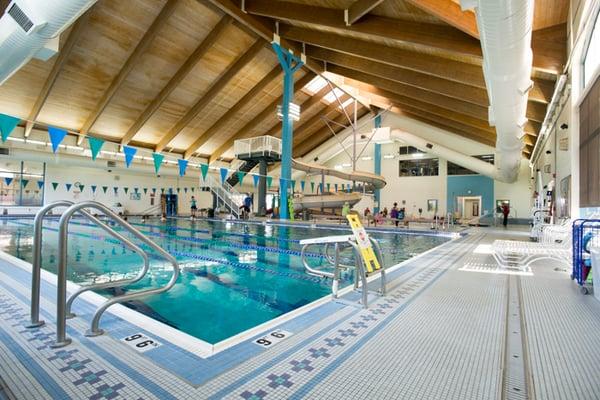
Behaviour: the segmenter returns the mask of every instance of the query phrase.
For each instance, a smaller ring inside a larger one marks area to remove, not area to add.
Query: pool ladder
[[[27,328],[34,328],[44,325],[44,321],[39,319],[40,307],[40,284],[42,253],[41,249],[42,243],[43,219],[54,209],[60,207],[68,207],[61,215],[59,222],[57,290],[57,322],[56,341],[50,347],[57,348],[65,346],[71,343],[71,339],[66,336],[66,319],[76,316],[70,310],[75,299],[85,292],[93,290],[123,287],[139,281],[145,277],[149,269],[150,263],[150,258],[147,252],[85,209],[92,209],[100,212],[122,228],[130,233],[137,239],[155,251],[173,266],[173,275],[166,285],[158,288],[143,290],[114,297],[108,300],[98,307],[93,317],[90,328],[84,335],[89,336],[103,335],[104,331],[98,327],[103,314],[110,306],[137,298],[167,291],[173,287],[179,276],[179,266],[176,259],[107,207],[100,203],[93,201],[86,201],[75,204],[69,201],[57,201],[40,209],[35,216],[34,223],[31,300],[31,320]],[[68,223],[76,213],[84,217],[101,228],[133,251],[141,256],[143,260],[143,267],[135,277],[100,283],[82,287],[75,292],[67,299]]]
[[[370,237],[368,238],[371,243],[376,257],[382,269],[375,272],[379,274],[380,282],[380,287],[378,291],[368,291],[368,274],[364,267],[363,258],[359,247],[353,235],[339,235],[318,238],[306,239],[299,241],[302,246],[301,255],[302,262],[307,274],[317,277],[323,278],[332,279],[332,297],[334,301],[353,306],[360,306],[365,309],[369,306],[368,297],[369,293],[375,294],[379,296],[386,296],[386,276],[383,253],[377,240]],[[361,301],[357,303],[344,300],[339,297],[338,292],[342,271],[352,269],[354,272],[354,290],[358,291],[360,282]],[[322,255],[333,269],[333,272],[326,271],[317,269],[310,266],[306,259],[307,249],[311,246],[322,246]],[[346,248],[351,248],[353,252],[354,265],[346,265],[341,263],[340,253]],[[329,254],[332,246],[334,250],[334,255]]]

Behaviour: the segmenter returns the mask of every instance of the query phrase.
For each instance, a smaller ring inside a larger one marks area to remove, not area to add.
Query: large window
[[[45,168],[45,164],[40,162],[20,161],[11,161],[0,164],[0,206],[41,206],[43,202],[43,197]]]
[[[437,176],[439,169],[439,161],[436,157],[432,159],[421,159],[399,160],[399,177],[418,176]]]
[[[466,168],[448,161],[447,165],[448,170],[447,175],[473,175],[478,173]],[[493,153],[488,155],[482,155],[474,156],[472,157],[492,164],[494,164],[494,157]]]
[[[587,87],[593,77],[595,72],[600,64],[600,14],[597,14],[591,36],[585,54],[583,62],[583,77],[584,87]]]
[[[416,148],[412,146],[402,146],[400,147],[399,148],[399,155],[421,154],[423,154],[425,153]]]

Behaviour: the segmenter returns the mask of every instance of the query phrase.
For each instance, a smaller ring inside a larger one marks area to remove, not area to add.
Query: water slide
[[[333,176],[344,180],[360,182],[373,185],[374,188],[379,189],[383,188],[386,184],[385,177],[371,173],[362,171],[354,171],[350,172],[327,167],[320,164],[304,162],[296,159],[292,159],[292,168],[296,170],[302,171],[308,174]],[[294,198],[294,208],[296,211],[304,209],[327,208],[341,208],[346,201],[352,206],[359,202],[363,194],[354,192],[355,193],[336,193],[317,195],[304,195]]]

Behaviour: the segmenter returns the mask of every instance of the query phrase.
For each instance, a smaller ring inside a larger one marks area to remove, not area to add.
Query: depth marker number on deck
[[[163,345],[159,342],[140,333],[137,333],[126,337],[120,340],[137,351],[143,353],[149,350],[157,348]]]
[[[255,340],[254,339],[254,343],[262,347],[268,348],[277,343],[293,335],[292,333],[284,330],[279,329],[272,332]]]

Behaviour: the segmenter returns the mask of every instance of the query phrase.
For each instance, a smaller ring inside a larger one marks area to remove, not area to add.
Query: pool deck
[[[30,274],[26,270],[0,259],[0,399],[274,399],[600,399],[600,302],[590,295],[582,295],[563,266],[545,261],[534,265],[530,274],[508,274],[496,267],[488,246],[496,239],[528,240],[525,232],[488,229],[472,229],[469,234],[409,261],[392,273],[387,296],[375,298],[367,310],[328,301],[275,327],[285,331],[289,337],[266,349],[253,341],[271,331],[274,327],[208,356],[188,351],[174,343],[136,326],[136,321],[109,312],[100,323],[110,333],[96,338],[84,337],[94,305],[82,300],[75,309],[79,317],[68,321],[68,333],[74,343],[61,349],[52,349],[50,345],[54,340],[54,285],[48,281],[43,281],[41,309],[47,324],[40,328],[28,330]],[[161,346],[140,353],[120,340],[135,333],[141,333],[159,341]]]

